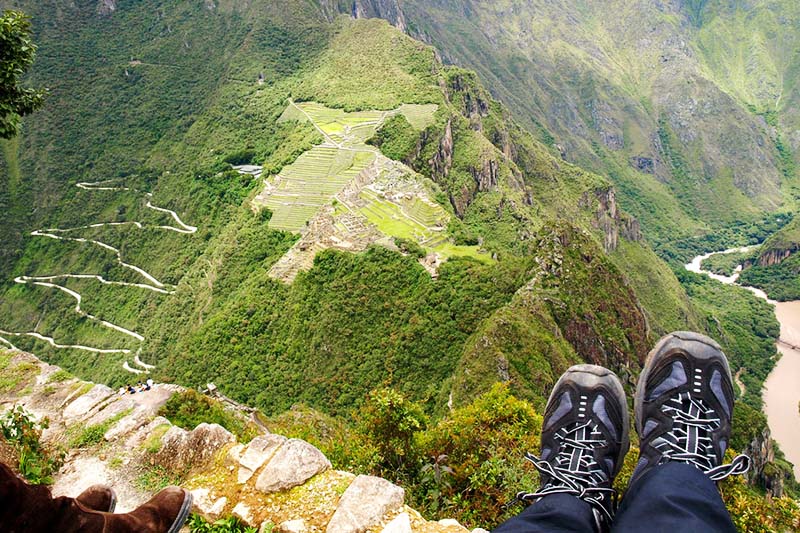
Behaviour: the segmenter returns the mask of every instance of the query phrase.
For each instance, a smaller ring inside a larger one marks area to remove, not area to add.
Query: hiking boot
[[[639,379],[635,397],[635,425],[640,438],[640,459],[630,481],[631,486],[648,471],[658,465],[673,461],[694,465],[715,482],[733,474],[743,474],[749,467],[750,459],[743,455],[737,456],[731,464],[722,464],[730,436],[734,399],[731,375],[727,359],[718,344],[706,336],[691,332],[674,332],[662,338],[649,354]]]
[[[93,485],[84,491],[78,496],[75,499],[85,507],[91,510],[104,512],[113,513],[116,506],[117,499],[115,491],[112,488],[105,485]]]
[[[541,437],[541,457],[528,453],[524,456],[540,471],[541,486],[538,491],[531,493],[519,492],[516,499],[530,503],[548,495],[562,493],[574,495],[592,506],[599,530],[606,529],[610,524],[614,510],[612,482],[621,468],[623,459],[629,448],[629,419],[624,391],[618,377],[611,371],[599,366],[584,364],[570,367],[556,383],[547,403]]]

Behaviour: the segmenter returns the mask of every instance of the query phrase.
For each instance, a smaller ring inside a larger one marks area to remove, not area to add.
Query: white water
[[[143,269],[123,261],[120,250],[102,241],[83,238],[61,236],[61,234],[84,229],[114,226],[133,225],[139,229],[150,227],[185,234],[195,233],[198,228],[184,223],[175,211],[151,205],[152,193],[145,193],[148,199],[146,207],[155,211],[170,215],[179,227],[164,225],[146,226],[139,221],[98,223],[72,228],[54,228],[31,231],[31,236],[39,236],[60,240],[89,243],[113,252],[119,265],[142,276],[149,283],[133,283],[107,280],[101,276],[88,274],[59,274],[47,276],[19,276],[13,280],[21,284],[30,284],[59,290],[76,299],[75,312],[108,328],[134,338],[141,343],[145,340],[141,334],[110,322],[83,311],[81,307],[82,297],[78,292],[53,282],[58,279],[91,279],[107,285],[118,285],[144,289],[165,294],[175,292]],[[15,350],[19,349],[5,336],[14,337],[27,336],[46,341],[56,348],[68,348],[103,354],[120,353],[129,354],[133,351],[129,349],[102,349],[81,345],[60,345],[52,338],[34,331],[24,332],[11,332],[0,330],[0,342]],[[106,182],[77,182],[76,187],[86,190],[125,191],[135,190],[127,187],[115,187]],[[140,361],[137,351],[133,362],[144,370],[133,369],[126,360],[122,366],[126,371],[137,374],[147,372],[156,367]]]
[[[797,407],[800,402],[800,301],[778,302],[772,300],[760,289],[744,286],[749,290],[775,307],[775,314],[780,324],[780,336],[776,346],[782,355],[765,382],[763,395],[764,409],[773,438],[778,442],[787,459],[794,464],[794,476],[800,479],[800,412]],[[701,269],[701,261],[717,253],[730,253],[751,251],[755,246],[725,250],[721,252],[713,252],[696,257],[685,266],[688,271],[705,274],[723,283],[736,284],[741,268],[738,266],[733,276],[721,276]]]

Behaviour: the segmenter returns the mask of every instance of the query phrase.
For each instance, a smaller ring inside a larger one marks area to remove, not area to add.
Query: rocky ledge
[[[231,433],[219,425],[202,423],[190,431],[175,426],[156,413],[172,394],[183,389],[177,386],[158,384],[150,391],[133,395],[120,395],[105,385],[83,382],[25,352],[7,352],[12,358],[5,371],[19,377],[19,381],[0,390],[0,413],[15,405],[21,405],[38,419],[49,418],[49,426],[41,436],[45,442],[67,448],[85,431],[102,427],[104,431],[100,441],[68,450],[64,464],[56,475],[53,490],[55,495],[75,496],[91,484],[104,483],[113,486],[120,497],[116,512],[127,512],[147,500],[164,484],[177,483],[193,492],[195,506],[194,511],[212,520],[232,514],[263,531],[274,530],[285,533],[323,532],[330,533],[464,533],[468,530],[453,520],[429,521],[404,504],[404,489],[384,479],[335,470],[319,450],[307,442],[265,432],[248,443],[239,443]]]

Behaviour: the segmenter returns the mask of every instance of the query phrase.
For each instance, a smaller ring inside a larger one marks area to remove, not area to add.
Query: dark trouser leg
[[[736,530],[714,482],[693,465],[671,462],[654,468],[637,481],[635,485],[629,488],[617,512],[612,530],[613,533],[631,533],[635,532],[658,533],[671,533],[697,531],[707,533],[735,533]]]
[[[518,515],[508,520],[494,529],[492,533],[591,533],[596,531],[595,519],[591,506],[587,503],[574,496],[567,494],[552,494],[529,506]]]

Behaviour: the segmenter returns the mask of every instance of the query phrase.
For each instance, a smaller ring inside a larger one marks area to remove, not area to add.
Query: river
[[[794,464],[794,473],[796,478],[800,480],[800,301],[778,302],[769,299],[762,290],[750,287],[744,287],[775,306],[775,313],[781,329],[780,338],[776,346],[782,355],[775,367],[766,380],[763,393],[764,409],[773,437],[778,443],[788,460]],[[704,271],[700,267],[701,261],[716,253],[729,253],[749,251],[755,247],[728,249],[722,252],[714,252],[698,256],[685,266],[688,271],[705,274],[723,283],[735,284],[739,274],[740,268],[731,276],[723,276]]]

